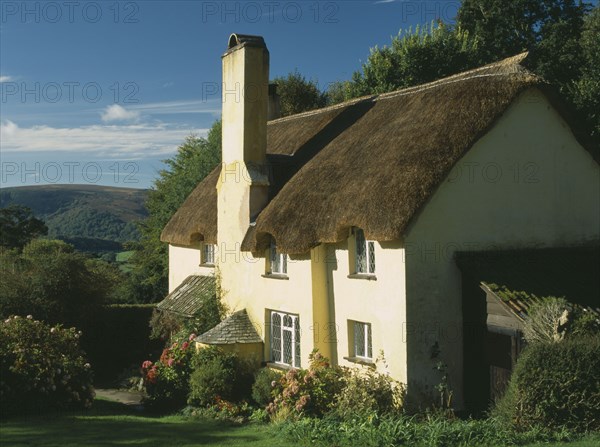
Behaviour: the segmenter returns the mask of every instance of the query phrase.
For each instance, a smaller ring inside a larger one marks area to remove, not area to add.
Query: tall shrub
[[[3,415],[26,412],[37,412],[52,409],[86,408],[91,406],[94,396],[91,367],[79,345],[80,332],[73,328],[67,329],[60,326],[51,326],[29,316],[25,318],[13,316],[0,323],[0,410]]]
[[[519,358],[506,393],[494,410],[495,415],[521,429],[526,429],[536,426],[556,428],[563,427],[580,431],[600,431],[600,337],[583,337],[581,338],[567,338],[559,343],[540,343],[530,345]]]

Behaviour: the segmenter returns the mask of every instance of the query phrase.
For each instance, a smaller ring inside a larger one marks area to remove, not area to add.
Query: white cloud
[[[10,76],[6,75],[0,75],[0,83],[9,82],[13,80],[14,78]]]
[[[114,104],[106,107],[101,115],[102,122],[128,121],[135,121],[139,120],[140,116],[140,112],[126,109],[118,104]]]
[[[199,113],[221,114],[221,100],[220,96],[218,98],[214,98],[207,100],[193,100],[171,101],[133,105],[129,109],[142,112],[146,115],[159,114],[176,114]]]
[[[174,82],[167,82],[162,85],[163,88],[169,88],[174,86]]]
[[[0,122],[0,138],[3,137],[10,137],[14,135],[17,131],[18,130],[18,126],[13,122],[9,120],[4,121]]]
[[[36,126],[25,128],[20,127],[12,121],[3,121],[0,125],[0,144],[2,152],[47,152],[66,151],[75,152],[80,154],[120,158],[142,158],[161,157],[172,154],[188,135],[193,133],[202,136],[206,136],[208,129],[192,129],[161,124],[103,125],[86,126],[74,128],[61,128],[45,126]]]

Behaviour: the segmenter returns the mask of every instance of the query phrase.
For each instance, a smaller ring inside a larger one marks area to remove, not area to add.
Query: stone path
[[[143,397],[143,393],[134,391],[126,391],[115,389],[101,389],[95,388],[96,396],[105,399],[122,403],[129,406],[137,407],[141,407],[141,401]]]

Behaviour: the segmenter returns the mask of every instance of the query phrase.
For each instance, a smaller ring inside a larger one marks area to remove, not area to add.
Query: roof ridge
[[[269,121],[268,124],[274,124],[316,115],[334,110],[351,106],[363,101],[370,100],[388,99],[399,96],[420,92],[432,88],[449,84],[455,82],[464,81],[480,77],[486,77],[503,76],[520,73],[525,75],[529,75],[533,79],[537,78],[541,80],[542,78],[536,75],[525,68],[521,64],[528,56],[530,52],[526,51],[525,52],[476,68],[461,72],[433,81],[381,94],[377,94],[367,95],[349,100],[341,103]],[[503,67],[513,67],[513,71],[507,71],[500,73],[476,74],[484,71]]]

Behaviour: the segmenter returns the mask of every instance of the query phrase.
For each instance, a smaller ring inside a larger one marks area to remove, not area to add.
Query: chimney
[[[263,166],[266,158],[266,147],[269,92],[269,53],[262,37],[237,34],[232,34],[229,40],[228,49],[222,58],[223,70],[223,120],[222,124],[223,138],[223,163],[241,162]]]
[[[217,208],[218,242],[220,253],[217,258],[220,268],[235,269],[240,256],[239,247],[250,225],[268,202],[269,183],[266,162],[267,128],[269,93],[269,53],[262,37],[237,34],[232,34],[229,40],[228,48],[222,58],[223,71],[222,116],[222,168],[217,187]]]

